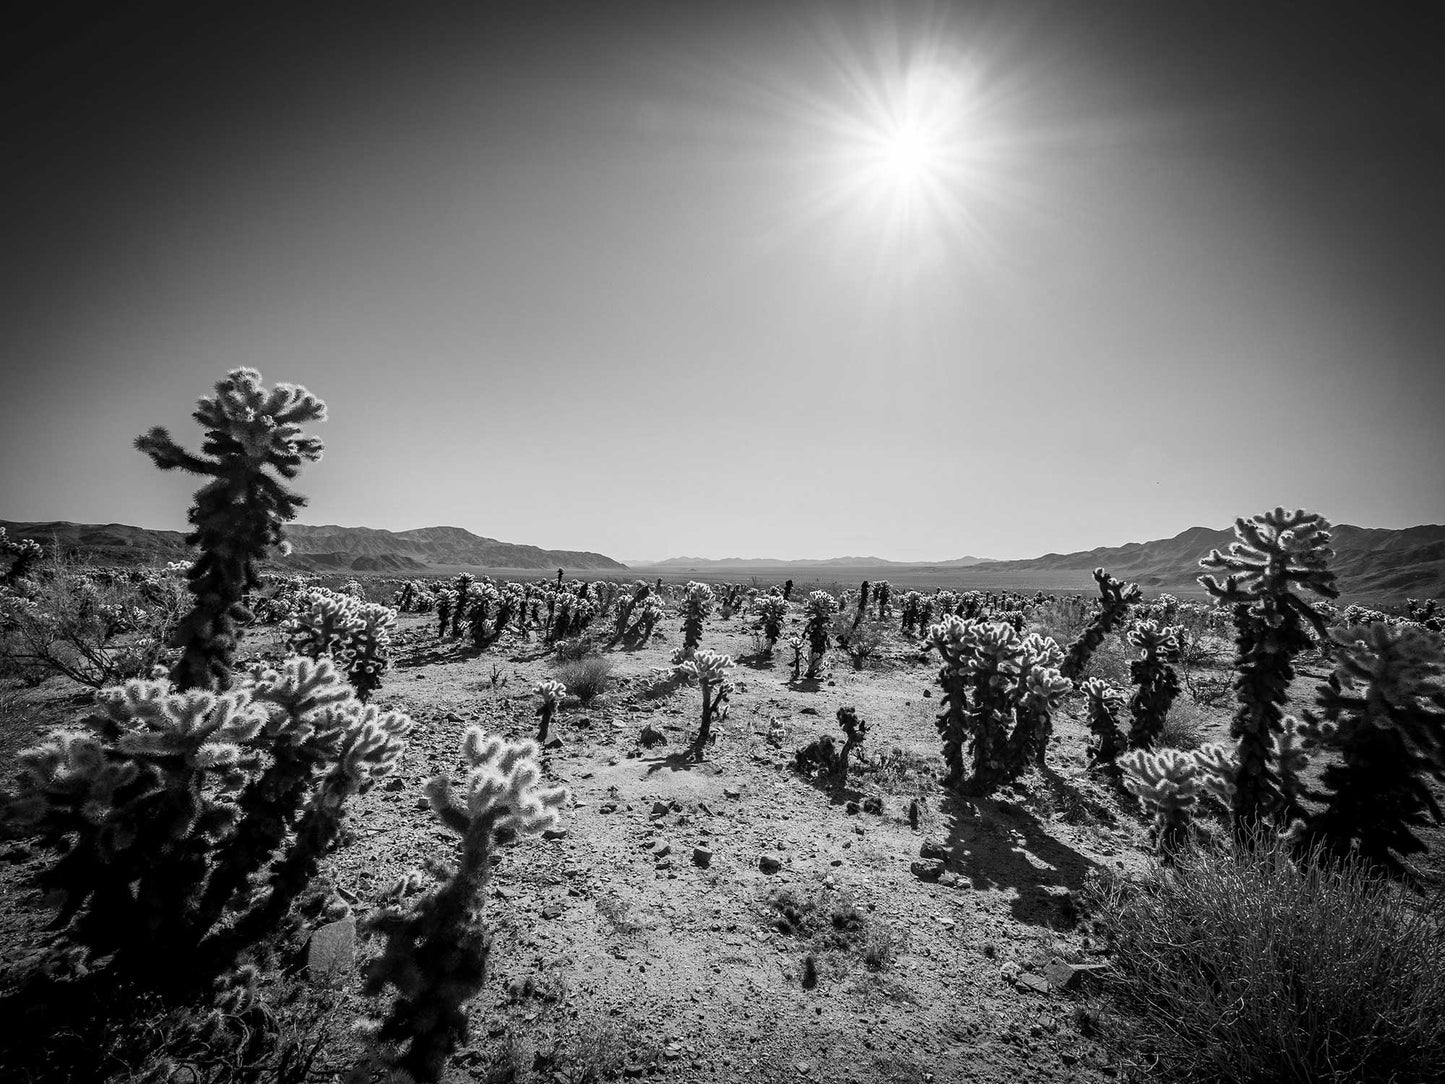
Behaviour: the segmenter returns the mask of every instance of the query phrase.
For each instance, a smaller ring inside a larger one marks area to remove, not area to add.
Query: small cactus
[[[705,748],[711,739],[711,725],[715,717],[720,719],[726,716],[730,686],[725,673],[736,664],[731,656],[700,649],[691,659],[676,664],[675,672],[686,680],[697,679],[702,695],[702,707],[699,733],[689,752],[695,760],[703,761]]]

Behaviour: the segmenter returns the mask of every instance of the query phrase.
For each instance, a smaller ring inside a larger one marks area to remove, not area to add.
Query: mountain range
[[[699,559],[682,557],[634,566],[639,573],[666,574],[798,569],[832,572],[840,577],[881,572],[897,580],[928,586],[931,574],[947,574],[948,586],[1093,591],[1089,571],[1102,566],[1118,577],[1149,589],[1197,594],[1198,560],[1214,548],[1225,549],[1234,539],[1233,530],[1192,527],[1171,538],[1019,560],[999,561],[968,557],[930,563],[890,561],[870,556],[797,561],[750,558]],[[361,527],[292,525],[286,529],[294,551],[273,564],[299,571],[347,571],[428,574],[465,568],[626,572],[630,566],[599,553],[542,549],[478,536],[462,528],[440,526],[397,532]],[[1402,529],[1374,529],[1339,524],[1331,529],[1336,558],[1331,562],[1343,597],[1363,601],[1445,597],[1445,525],[1424,525]],[[63,550],[111,564],[141,564],[190,559],[182,532],[147,529],[118,524],[95,525],[0,521],[12,538],[34,538],[45,545],[57,540]]]
[[[442,526],[396,532],[363,527],[288,525],[285,530],[293,549],[290,557],[275,556],[273,564],[301,571],[423,572],[459,568],[619,571],[627,567],[600,553],[552,550],[478,536],[462,528]],[[79,553],[110,563],[139,564],[189,559],[191,552],[181,532],[140,528],[118,524],[92,525],[63,522],[0,522],[12,538],[33,538],[45,545],[55,539],[65,551]]]

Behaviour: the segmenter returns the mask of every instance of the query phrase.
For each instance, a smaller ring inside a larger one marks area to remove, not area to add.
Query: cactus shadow
[[[971,798],[945,792],[939,808],[949,826],[945,842],[947,868],[966,878],[975,890],[1016,890],[1010,909],[1016,922],[1053,927],[1072,925],[1077,916],[1073,912],[1074,902],[1090,873],[1100,869],[1099,864],[1055,837],[1035,815],[1015,801],[1004,798]]]
[[[647,757],[641,758],[648,766],[643,774],[645,779],[665,770],[675,772],[699,772],[703,774],[721,774],[721,766],[707,760],[699,761],[693,759],[689,745],[662,756]]]
[[[776,656],[768,655],[755,655],[738,656],[737,661],[741,666],[758,671],[775,669]]]

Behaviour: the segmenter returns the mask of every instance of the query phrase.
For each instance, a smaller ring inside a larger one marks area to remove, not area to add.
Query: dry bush
[[[610,659],[593,656],[563,663],[555,668],[556,678],[565,685],[569,693],[576,696],[583,705],[589,704],[599,695],[604,692],[610,683],[613,664]]]
[[[601,643],[592,633],[588,632],[558,642],[554,648],[554,661],[559,663],[564,662],[578,661],[599,656],[601,652]]]
[[[1324,864],[1315,853],[1297,861],[1280,842],[1263,842],[1252,852],[1192,851],[1179,855],[1173,868],[1134,883],[1112,874],[1091,889],[1101,929],[1112,942],[1117,975],[1108,986],[1115,1012],[1108,1030],[1115,1045],[1149,1067],[1149,1079],[1162,1081],[1283,1082],[1329,1081],[1353,1082],[1438,1080],[1445,1061],[1445,908],[1439,898],[1426,905],[1355,864]]]

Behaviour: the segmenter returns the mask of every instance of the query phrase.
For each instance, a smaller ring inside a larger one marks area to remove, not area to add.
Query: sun
[[[876,166],[884,181],[900,188],[913,188],[936,176],[943,164],[943,144],[917,124],[905,123],[897,126],[894,130],[883,133],[878,146]]]

